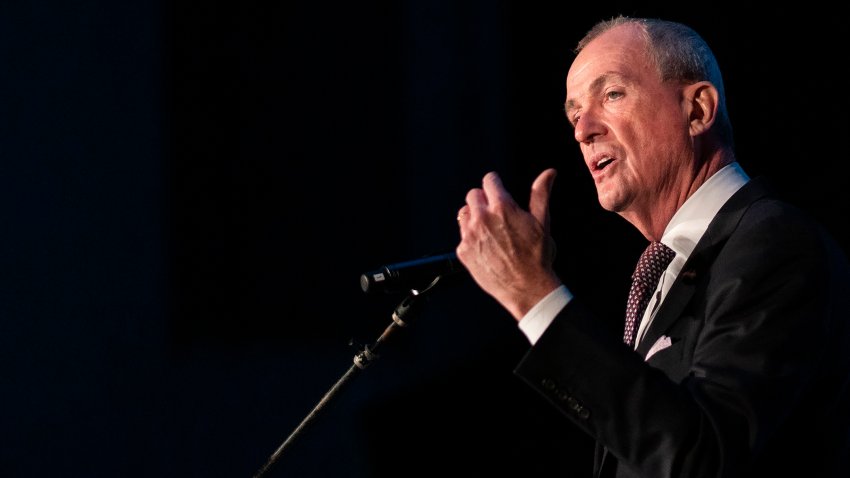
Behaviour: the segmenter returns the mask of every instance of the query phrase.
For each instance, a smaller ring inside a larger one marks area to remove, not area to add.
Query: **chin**
[[[620,205],[618,201],[616,201],[612,194],[601,191],[598,191],[597,195],[600,206],[604,209],[611,212],[618,212],[620,209]]]

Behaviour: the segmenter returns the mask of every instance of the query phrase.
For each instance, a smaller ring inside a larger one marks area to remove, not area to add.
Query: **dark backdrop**
[[[561,109],[571,47],[594,21],[619,13],[666,17],[691,23],[712,43],[725,74],[730,112],[737,132],[739,159],[751,175],[766,174],[847,244],[843,175],[848,104],[834,61],[847,47],[839,19],[812,5],[762,10],[712,4],[697,8],[637,8],[624,3],[597,8],[564,2],[410,0],[371,2],[125,2],[44,0],[0,5],[0,172],[0,429],[0,476],[252,477],[349,367],[359,344],[370,343],[383,331],[402,295],[362,293],[358,275],[380,265],[451,251],[458,241],[455,213],[486,171],[497,170],[522,204],[532,180],[545,166],[560,168],[552,206],[560,252],[557,265],[568,285],[612,321],[619,321],[631,268],[645,242],[621,218],[602,211]],[[413,325],[386,345],[377,361],[355,376],[269,469],[268,477],[523,476],[587,476],[593,444],[511,374],[528,345],[511,318],[463,276],[434,288]]]

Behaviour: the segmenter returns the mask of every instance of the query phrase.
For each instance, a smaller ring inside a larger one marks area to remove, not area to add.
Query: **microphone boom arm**
[[[412,288],[408,294],[395,308],[392,315],[392,321],[372,345],[364,345],[363,349],[356,353],[353,359],[353,364],[335,384],[330,388],[316,405],[278,448],[274,452],[260,470],[255,474],[253,478],[261,478],[278,459],[285,449],[293,443],[296,437],[301,434],[308,424],[312,423],[329,402],[337,395],[358,371],[363,370],[379,357],[377,352],[385,342],[401,328],[406,327],[418,314],[420,307],[421,300],[427,292],[431,291],[440,280],[442,276],[436,276],[426,288],[421,291]]]

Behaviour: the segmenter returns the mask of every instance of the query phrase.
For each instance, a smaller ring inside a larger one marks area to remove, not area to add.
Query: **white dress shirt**
[[[660,278],[658,287],[647,307],[637,332],[634,346],[636,348],[653,318],[655,312],[711,221],[725,202],[750,179],[737,162],[723,168],[707,180],[679,209],[668,224],[660,241],[672,249],[676,255]],[[533,346],[555,317],[568,303],[574,296],[566,286],[562,285],[550,293],[530,310],[519,322],[519,328],[525,334]]]

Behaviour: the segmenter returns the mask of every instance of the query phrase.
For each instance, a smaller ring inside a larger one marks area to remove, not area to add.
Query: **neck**
[[[642,213],[638,212],[624,212],[620,214],[635,227],[648,241],[659,241],[671,219],[683,204],[712,176],[721,169],[735,161],[734,153],[727,149],[717,149],[703,161],[694,161],[692,169],[684,171],[677,183],[665,193],[660,194],[649,210]]]

